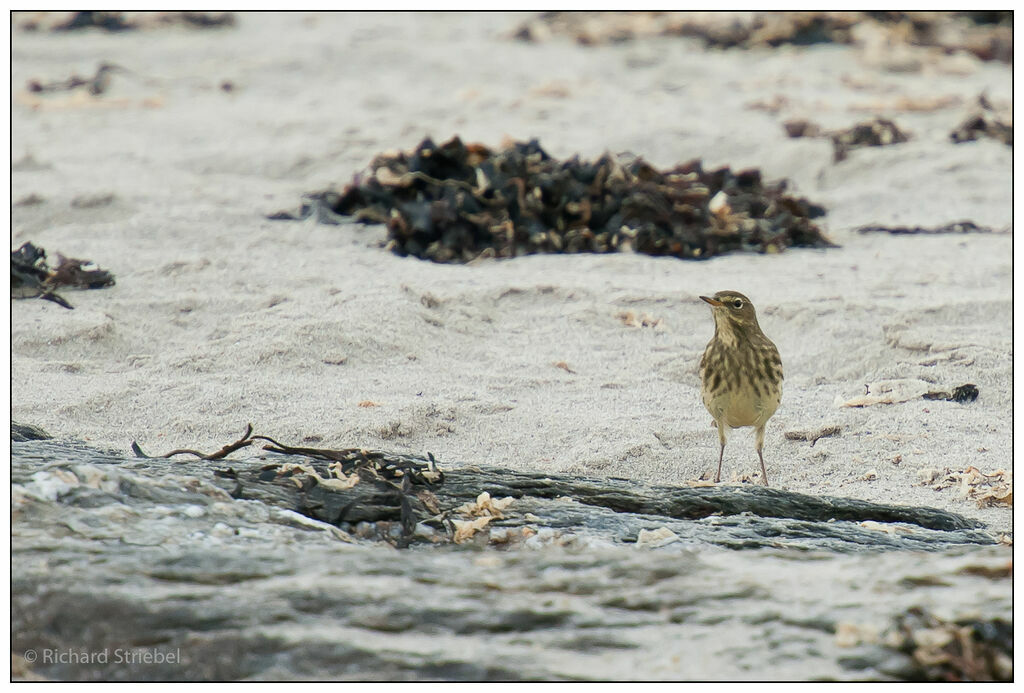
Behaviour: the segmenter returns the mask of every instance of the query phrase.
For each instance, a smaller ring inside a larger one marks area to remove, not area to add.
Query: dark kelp
[[[887,226],[875,224],[867,225],[857,228],[857,232],[862,234],[869,233],[886,233],[894,235],[919,235],[959,234],[978,233],[983,234],[1004,232],[989,227],[981,226],[969,220],[965,220],[932,227]]]
[[[76,74],[64,80],[45,82],[35,79],[30,80],[26,86],[27,90],[34,93],[41,93],[65,91],[70,91],[80,88],[86,88],[93,96],[98,96],[109,90],[112,72],[127,72],[124,68],[115,64],[104,62],[99,64],[95,75],[88,77],[82,77]]]
[[[515,39],[530,42],[538,41],[553,35],[567,35],[582,45],[595,45],[613,42],[621,42],[654,36],[675,36],[701,39],[708,48],[733,48],[774,47],[782,45],[808,45],[820,43],[852,44],[854,40],[850,29],[863,18],[858,13],[810,11],[798,12],[701,13],[685,12],[570,12],[548,11],[522,23],[512,34]]]
[[[818,137],[827,137],[832,140],[834,157],[832,162],[837,163],[844,160],[850,151],[858,148],[884,146],[907,142],[910,138],[909,134],[903,131],[891,120],[877,117],[845,129],[829,131],[810,121],[799,119],[787,121],[782,125],[790,138]]]
[[[159,12],[81,11],[74,12],[44,12],[20,13],[26,16],[14,22],[23,31],[75,32],[88,29],[95,29],[110,32],[118,32],[174,26],[203,29],[210,28],[233,27],[236,22],[234,14],[229,12],[168,11]]]
[[[271,219],[297,219],[314,215],[323,223],[338,223],[348,216],[361,223],[386,223],[393,252],[441,262],[467,262],[482,256],[506,258],[536,253],[616,252],[626,250],[691,259],[703,259],[735,250],[777,252],[792,246],[825,248],[834,246],[810,219],[824,215],[822,206],[785,194],[787,182],[764,183],[759,169],[733,172],[728,166],[706,172],[698,159],[662,172],[635,156],[605,154],[595,161],[582,161],[576,156],[562,162],[549,156],[535,140],[513,143],[499,152],[455,138],[439,146],[427,138],[411,153],[381,154],[341,192],[330,190],[307,195],[300,214],[277,213]]]
[[[95,289],[113,286],[115,282],[113,275],[106,271],[92,266],[89,261],[67,258],[58,253],[58,265],[53,269],[47,263],[45,250],[35,246],[30,242],[26,242],[19,248],[11,252],[11,280],[12,298],[43,298],[69,309],[74,308],[54,291],[59,288],[86,289]]]
[[[946,52],[967,51],[982,59],[1012,63],[1013,31],[1011,11],[884,11],[859,12],[845,11],[665,12],[574,12],[543,12],[525,21],[512,31],[513,38],[527,42],[538,42],[553,36],[568,36],[581,45],[616,43],[658,36],[678,36],[701,40],[706,48],[727,49],[772,48],[785,45],[804,46],[825,43],[852,45],[871,52],[881,50],[876,43],[863,37],[881,34],[889,44],[938,48]],[[861,33],[855,30],[858,24],[870,25],[870,31]]]
[[[1013,144],[1013,131],[1012,124],[1007,124],[988,114],[978,114],[968,118],[950,133],[950,137],[953,142],[959,144],[964,142],[976,140],[982,137],[989,137],[1010,146]]]
[[[977,386],[972,383],[969,383],[955,387],[950,391],[934,391],[923,394],[924,399],[937,400],[943,400],[964,403],[974,401],[979,397],[979,391]]]

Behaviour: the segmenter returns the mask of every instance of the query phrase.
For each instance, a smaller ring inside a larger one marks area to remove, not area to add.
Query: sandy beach
[[[478,464],[682,485],[714,471],[718,438],[700,401],[697,363],[714,330],[709,308],[697,296],[734,288],[754,300],[763,330],[779,346],[786,373],[781,409],[769,422],[764,455],[772,484],[794,491],[940,508],[980,519],[996,532],[1011,532],[1012,508],[980,505],[959,482],[939,483],[973,467],[985,475],[1012,468],[1012,148],[990,139],[954,145],[948,137],[982,93],[998,104],[1012,98],[1011,66],[920,48],[916,69],[897,70],[850,46],[708,51],[695,41],[667,37],[583,47],[563,37],[529,44],[510,38],[522,15],[497,14],[245,14],[228,30],[12,34],[12,249],[29,240],[50,252],[92,260],[117,277],[112,289],[64,293],[74,311],[40,300],[11,301],[12,419],[122,453],[136,440],[150,453],[179,448],[214,450],[236,439],[249,421],[262,433],[299,445],[372,448],[434,454],[442,465]],[[755,168],[828,209],[821,226],[839,248],[764,255],[740,253],[697,262],[632,254],[535,256],[452,266],[396,256],[384,249],[385,227],[270,221],[265,215],[298,207],[302,194],[346,183],[378,153],[454,136],[489,145],[535,137],[554,158],[632,151],[662,169],[700,157],[707,167]],[[828,139],[788,139],[782,121],[807,117],[827,128],[848,127],[875,115],[891,119],[913,136],[905,144],[859,149],[835,164]],[[836,404],[864,394],[867,383],[912,378],[940,391],[973,382],[980,396],[967,403],[923,399],[853,408]],[[25,84],[93,73],[104,60],[127,68],[103,95],[30,93]],[[743,429],[726,448],[723,480],[737,481],[758,469],[751,431]],[[864,224],[931,227],[967,220],[992,233],[916,235],[856,232]],[[810,443],[784,434],[839,426],[839,434]],[[912,111],[906,101],[927,99],[947,105]],[[631,326],[628,314],[661,322],[657,327]]]

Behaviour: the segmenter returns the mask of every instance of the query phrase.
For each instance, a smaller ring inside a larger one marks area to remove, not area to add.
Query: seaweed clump
[[[316,215],[321,222],[339,223],[345,215],[363,223],[386,223],[391,251],[439,262],[467,262],[482,256],[505,258],[537,253],[604,253],[631,250],[657,256],[702,259],[737,250],[777,252],[791,246],[832,247],[811,219],[825,214],[823,207],[785,194],[786,181],[767,185],[757,169],[734,172],[728,167],[705,171],[698,159],[662,172],[637,157],[604,155],[592,162],[573,157],[562,162],[549,156],[535,140],[512,143],[499,152],[455,138],[439,146],[427,138],[411,153],[381,154],[340,193],[332,190],[308,195],[299,216],[281,212],[270,218],[291,219]]]
[[[823,43],[850,44],[854,42],[852,28],[862,18],[858,13],[812,11],[790,12],[748,12],[744,13],[639,11],[605,12],[549,11],[523,22],[513,33],[513,37],[521,41],[535,42],[553,35],[568,35],[581,45],[593,45],[622,42],[654,36],[678,36],[701,39],[707,48],[733,48],[776,47],[789,44],[802,46]]]
[[[873,53],[879,50],[867,36],[883,36],[885,43],[937,49],[945,54],[966,51],[983,60],[1013,63],[1013,11],[794,11],[697,12],[634,11],[618,12],[548,11],[528,19],[512,31],[513,38],[526,42],[540,42],[555,36],[568,36],[583,46],[618,43],[657,36],[695,38],[701,40],[706,48],[734,49],[773,48],[785,45],[804,46],[827,43],[852,46]]]
[[[893,122],[887,119],[877,117],[843,130],[828,131],[813,122],[801,119],[788,121],[783,125],[789,138],[816,137],[829,137],[833,145],[833,163],[838,163],[846,159],[850,151],[859,148],[893,145],[909,141],[910,135],[902,130]]]
[[[950,133],[950,139],[956,144],[976,140],[986,136],[1009,146],[1013,147],[1013,120],[1011,110],[1004,106],[997,108],[984,93],[979,96],[975,112],[968,116],[955,130]]]
[[[58,288],[89,289],[98,289],[115,285],[115,279],[111,273],[100,269],[90,261],[64,257],[58,252],[57,267],[51,267],[47,262],[45,250],[29,242],[11,252],[11,298],[40,298],[51,301],[68,309],[73,309],[72,305],[54,291]]]
[[[166,26],[178,26],[201,29],[228,27],[234,26],[236,22],[234,14],[229,12],[173,11],[151,12],[92,11],[77,11],[73,12],[23,12],[17,13],[25,18],[17,24],[23,31],[75,32],[87,29],[97,29],[113,33]]]

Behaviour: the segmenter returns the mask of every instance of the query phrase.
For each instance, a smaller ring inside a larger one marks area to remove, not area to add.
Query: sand
[[[1011,469],[1012,149],[992,140],[953,145],[948,137],[981,92],[1000,102],[1013,95],[1009,66],[921,50],[918,70],[898,72],[848,46],[705,52],[695,41],[668,38],[585,48],[563,39],[529,45],[508,39],[518,14],[240,15],[237,28],[219,31],[164,29],[133,33],[13,34],[12,201],[39,195],[43,203],[13,206],[12,249],[28,239],[50,251],[93,260],[118,278],[113,289],[65,293],[75,311],[37,300],[11,301],[12,419],[125,453],[133,440],[153,454],[184,446],[212,451],[235,439],[247,424],[290,444],[432,452],[443,464],[479,464],[680,484],[714,471],[718,438],[700,401],[697,365],[714,325],[698,295],[733,288],[753,298],[764,330],[781,349],[786,376],[782,406],[767,427],[766,459],[772,484],[795,491],[942,508],[982,519],[995,531],[1010,531],[1011,509],[980,506],[954,486],[938,491],[920,481],[930,470]],[[839,249],[732,255],[700,263],[630,254],[538,256],[452,267],[394,255],[383,249],[384,227],[268,221],[264,215],[297,206],[302,193],[346,182],[380,151],[411,148],[425,135],[440,141],[453,135],[487,144],[536,137],[553,157],[632,151],[662,168],[700,157],[707,166],[758,167],[829,210],[822,224]],[[892,118],[914,137],[903,145],[858,150],[836,165],[827,140],[786,138],[783,120],[808,116],[826,127],[845,127],[876,114]],[[917,378],[942,389],[974,382],[981,395],[972,403],[917,400],[859,408],[837,407],[874,381]],[[102,97],[28,94],[25,83],[93,73],[102,60],[129,68]],[[863,224],[930,226],[965,220],[994,228],[993,234],[914,236],[856,233]],[[737,431],[726,450],[723,478],[737,480],[758,470],[751,431]],[[832,426],[842,431],[815,444],[784,439],[785,432]],[[922,112],[896,109],[902,99],[948,98],[952,105]],[[658,328],[628,326],[619,316],[626,312],[663,321]],[[750,107],[775,100],[779,113]]]

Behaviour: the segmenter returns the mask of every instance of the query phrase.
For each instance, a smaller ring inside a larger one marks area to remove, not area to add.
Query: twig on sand
[[[136,457],[153,459],[154,458],[169,458],[175,455],[182,454],[190,454],[205,460],[217,460],[225,457],[233,451],[249,446],[255,441],[252,435],[253,427],[251,423],[247,425],[246,430],[241,438],[233,443],[226,445],[217,452],[210,454],[205,454],[196,450],[186,449],[177,449],[162,455],[152,456],[145,454],[135,440],[132,443],[131,448]]]

